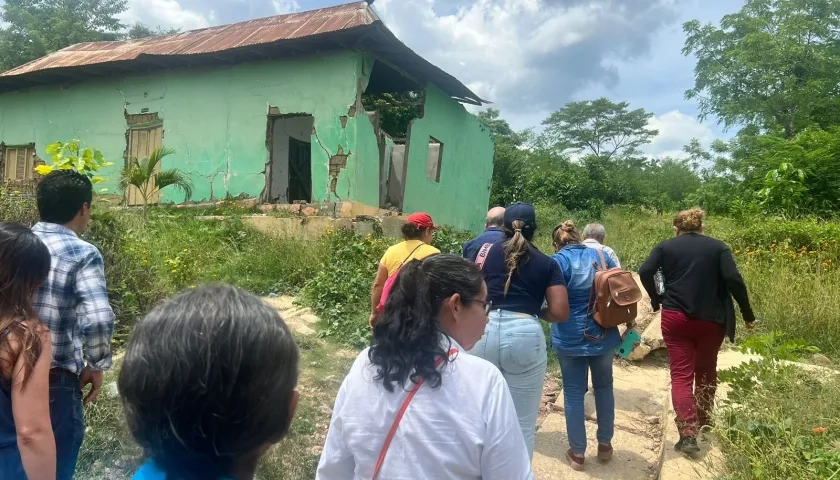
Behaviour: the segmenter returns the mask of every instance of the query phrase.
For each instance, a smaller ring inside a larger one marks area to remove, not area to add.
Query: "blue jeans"
[[[16,444],[1,448],[0,449],[0,479],[26,479],[26,477],[19,451]]]
[[[537,318],[502,310],[490,311],[488,325],[482,338],[469,353],[489,361],[501,371],[509,387],[529,455],[533,456],[536,423],[543,391],[547,360],[546,351],[546,342],[543,330]]]
[[[599,444],[610,444],[614,435],[615,419],[615,403],[613,385],[613,352],[597,356],[565,356],[558,354],[563,382],[564,404],[567,433],[571,451],[577,455],[585,455],[587,443],[584,408],[584,396],[587,390],[589,370],[592,372],[592,384],[595,398],[598,428],[596,436]]]
[[[79,377],[71,374],[50,372],[50,413],[56,445],[57,463],[57,480],[71,480],[75,472],[78,456],[83,440],[85,428],[83,414],[82,395]]]

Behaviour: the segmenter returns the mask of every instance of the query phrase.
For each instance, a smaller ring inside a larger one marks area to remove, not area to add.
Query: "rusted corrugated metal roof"
[[[234,24],[208,28],[176,34],[129,41],[84,43],[71,46],[49,55],[0,74],[4,78],[45,70],[134,60],[141,55],[191,55],[213,53],[240,48],[314,36],[371,25],[379,19],[373,10],[364,2],[252,20]]]
[[[145,59],[161,60],[206,57],[230,51],[243,52],[260,47],[282,50],[283,45],[294,43],[296,52],[306,53],[337,48],[356,48],[372,52],[423,80],[434,83],[455,98],[478,104],[486,103],[453,77],[426,61],[399,41],[385,26],[365,1],[337,6],[247,21],[239,23],[144,39],[114,42],[98,42],[77,44],[10,70],[0,73],[0,91],[9,91],[34,85],[59,81],[68,77],[79,79],[88,76],[102,76],[106,74],[98,67],[107,65],[123,67],[112,71],[116,75],[127,73],[126,67]],[[307,40],[328,39],[332,37],[341,38],[332,44],[318,43],[307,44]],[[163,67],[177,67],[175,62],[159,63]]]

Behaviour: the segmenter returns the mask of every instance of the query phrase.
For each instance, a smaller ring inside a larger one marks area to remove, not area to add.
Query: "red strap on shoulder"
[[[371,480],[376,480],[384,462],[385,457],[398,427],[409,405],[419,389],[425,381],[421,378],[411,389],[397,414],[383,445]],[[439,357],[434,364],[436,369],[443,363],[444,357]],[[448,353],[448,357],[451,357],[459,351],[453,348]]]
[[[488,243],[482,244],[482,246],[477,255],[475,262],[481,270],[486,260],[490,250],[494,244]]]

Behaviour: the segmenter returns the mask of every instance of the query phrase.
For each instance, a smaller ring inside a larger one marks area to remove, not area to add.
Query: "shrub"
[[[718,403],[716,432],[722,441],[721,449],[726,455],[724,478],[736,480],[759,478],[771,480],[780,479],[815,479],[835,478],[840,470],[840,418],[836,413],[840,405],[840,377],[808,370],[770,358],[766,358],[746,363],[720,373],[720,379],[729,383],[730,389],[726,398]],[[775,352],[789,354],[808,353],[814,349],[796,341],[790,341],[777,333],[761,341],[771,354]]]
[[[124,217],[114,212],[107,211],[95,214],[91,223],[83,238],[97,247],[104,257],[106,280],[109,292],[109,299],[116,316],[116,324],[115,341],[120,345],[127,339],[138,317],[144,314],[160,301],[172,292],[150,266],[148,259],[137,251],[131,248],[132,238],[136,231]]]
[[[306,285],[302,292],[302,300],[320,316],[323,322],[321,334],[358,347],[368,341],[370,335],[368,323],[371,285],[376,275],[379,261],[387,248],[395,243],[396,239],[373,235],[361,236],[347,229],[343,229],[336,231],[329,231],[321,241],[324,255],[315,275]]]
[[[5,221],[13,221],[21,223],[28,226],[34,225],[39,219],[35,196],[35,181],[29,182],[20,182],[10,183],[0,186],[0,220]]]
[[[433,245],[443,253],[462,255],[463,244],[473,238],[475,234],[469,231],[455,229],[445,226],[435,232]]]

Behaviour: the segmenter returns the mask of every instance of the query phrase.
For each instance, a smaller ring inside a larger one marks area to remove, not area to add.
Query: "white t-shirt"
[[[621,268],[621,265],[618,257],[615,251],[611,248],[607,246],[603,245],[594,239],[587,239],[583,241],[583,244],[590,248],[593,248],[601,250],[615,263],[616,267]]]
[[[396,431],[379,475],[379,479],[530,480],[534,478],[528,454],[508,387],[499,370],[485,360],[468,354],[452,340],[452,344],[459,352],[443,370],[441,388],[435,389],[424,383],[408,407]],[[368,348],[360,353],[338,393],[326,442],[317,471],[316,480],[370,480],[386,436],[407,395],[407,389],[397,387],[393,393],[386,391],[381,383],[373,380],[377,369],[368,360]]]

